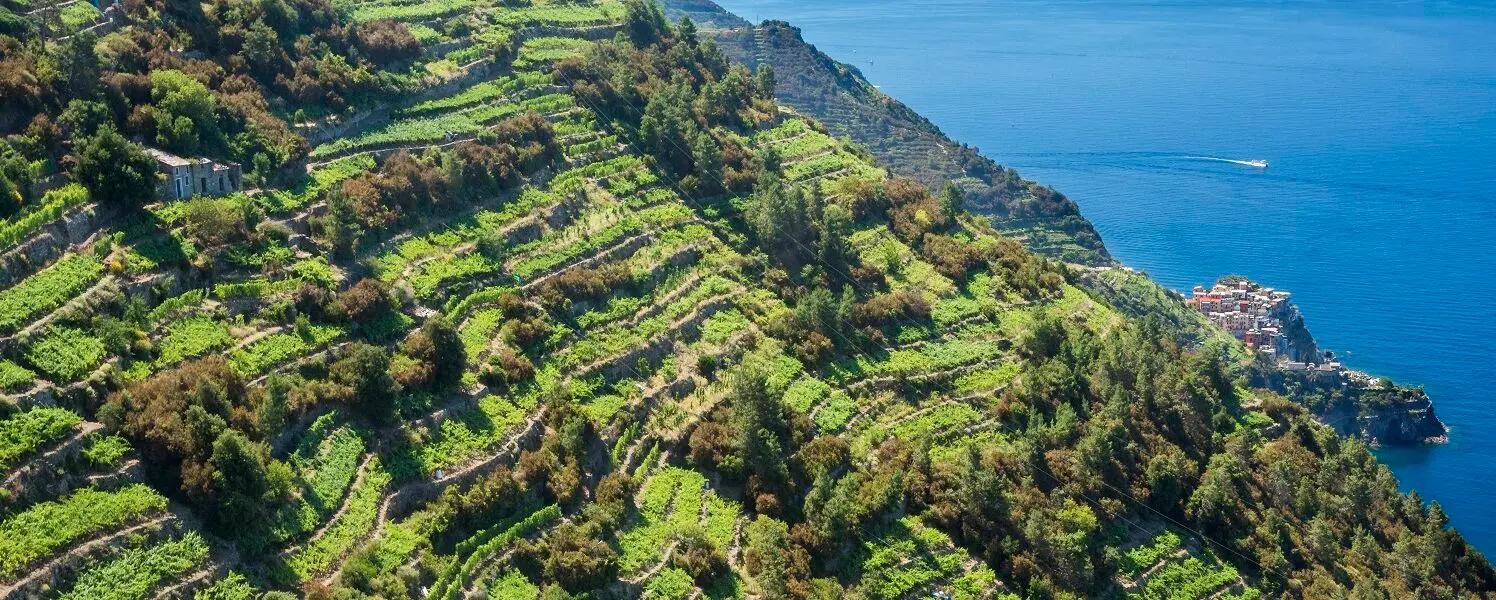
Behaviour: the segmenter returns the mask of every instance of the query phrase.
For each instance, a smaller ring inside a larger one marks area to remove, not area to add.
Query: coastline
[[[1290,291],[1268,287],[1241,275],[1228,275],[1217,280],[1209,289],[1196,284],[1184,304],[1206,318],[1211,325],[1225,331],[1245,347],[1255,365],[1262,370],[1256,379],[1310,409],[1318,420],[1343,435],[1356,437],[1373,446],[1441,444],[1448,442],[1448,428],[1437,416],[1432,400],[1421,387],[1408,386],[1344,365],[1335,353],[1321,348],[1310,331]]]
[[[1148,311],[1170,325],[1182,325],[1190,343],[1209,342],[1214,334],[1191,320],[1177,292],[1223,273],[1246,272],[1293,290],[1322,341],[1352,351],[1341,358],[1371,376],[1424,384],[1449,425],[1442,444],[1383,445],[1401,487],[1441,503],[1479,547],[1496,545],[1496,514],[1486,510],[1492,483],[1483,470],[1496,459],[1486,382],[1496,377],[1490,361],[1492,322],[1470,306],[1470,297],[1489,297],[1494,280],[1469,275],[1489,271],[1496,254],[1478,233],[1491,222],[1478,200],[1491,164],[1480,152],[1427,151],[1427,141],[1446,151],[1464,147],[1480,104],[1408,104],[1431,93],[1486,94],[1449,77],[1449,53],[1423,30],[1396,29],[1417,53],[1392,53],[1370,46],[1355,60],[1342,53],[1346,40],[1333,35],[1293,36],[1228,19],[1239,34],[1225,50],[1246,62],[1174,61],[1173,49],[1214,47],[1218,36],[1188,28],[1171,44],[1154,44],[1157,31],[1216,9],[1179,8],[1138,23],[1109,24],[1100,17],[1137,14],[1134,6],[1036,7],[1055,32],[1081,34],[1099,26],[1118,37],[1040,35],[1025,31],[995,41],[982,35],[997,28],[1032,25],[1013,15],[960,14],[969,4],[952,5],[933,15],[906,15],[897,6],[874,2],[860,18],[844,24],[837,5],[737,2],[741,15],[787,19],[827,52],[856,65],[890,94],[926,115],[946,132],[1075,197],[1116,259],[1159,282],[1146,284],[1116,263],[1109,275],[1080,271],[1089,291],[1106,297],[1124,312]],[[1309,27],[1324,34],[1387,34],[1391,15],[1423,24],[1422,17],[1356,8],[1327,15],[1328,22]],[[1270,172],[1248,172],[1211,164],[1179,164],[1156,156],[1171,151],[1271,159]],[[1317,84],[1305,102],[1282,107],[1266,78]],[[900,49],[933,33],[949,36],[942,46],[912,58]],[[1182,109],[1190,115],[1140,137],[1138,127]],[[1118,40],[1137,44],[1138,51],[1123,57],[1107,51]],[[676,10],[702,10],[708,0],[669,0]],[[1107,92],[1098,96],[1066,96],[1079,86],[1095,84]],[[1347,61],[1355,70],[1321,71],[1324,60]],[[744,19],[717,14],[718,27],[746,26]],[[1489,20],[1466,17],[1440,22],[1468,28]],[[1449,180],[1437,193],[1408,182]],[[975,53],[1001,56],[969,65],[960,60]],[[1259,17],[1273,23],[1283,15],[1264,9]],[[864,45],[869,36],[885,40],[881,47]],[[1440,30],[1464,40],[1463,30]]]

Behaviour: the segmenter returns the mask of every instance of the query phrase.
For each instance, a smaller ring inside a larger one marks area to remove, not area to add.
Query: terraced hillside
[[[867,151],[775,101],[773,74],[737,68],[688,21],[672,24],[646,3],[473,0],[369,0],[362,2],[121,4],[127,23],[87,43],[7,34],[6,68],[64,65],[51,81],[95,84],[7,96],[0,124],[12,124],[0,165],[8,213],[0,227],[0,384],[6,399],[0,422],[0,596],[24,598],[480,597],[1048,598],[1098,594],[1321,597],[1321,592],[1479,594],[1496,585],[1496,573],[1431,509],[1403,494],[1362,444],[1339,438],[1286,399],[1248,387],[1225,345],[1192,352],[1174,343],[1183,324],[1134,319],[1062,263],[1041,258],[922,182],[891,177]],[[248,191],[164,200],[146,146],[239,163]],[[1125,533],[1135,522],[1174,524],[1174,545]]]
[[[708,0],[670,0],[664,3],[670,14],[687,15],[701,23],[734,61],[754,69],[766,64],[782,75],[776,79],[776,93],[782,102],[800,112],[824,122],[834,134],[867,146],[878,161],[900,175],[911,177],[938,191],[952,182],[961,190],[967,209],[991,218],[1000,232],[1049,257],[1080,264],[1102,266],[1113,262],[1094,227],[1080,214],[1077,205],[1061,193],[1020,177],[1018,173],[993,162],[971,147],[948,138],[938,126],[867,81],[856,67],[836,61],[803,40],[798,29],[780,20],[753,25]]]

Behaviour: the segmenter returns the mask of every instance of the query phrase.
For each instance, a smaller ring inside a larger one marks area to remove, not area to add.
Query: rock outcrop
[[[1408,445],[1424,443],[1441,443],[1446,440],[1447,428],[1436,415],[1431,399],[1423,390],[1415,388],[1393,388],[1389,389],[1358,389],[1350,396],[1358,399],[1351,405],[1355,410],[1354,419],[1345,419],[1346,424],[1335,428],[1345,434],[1354,435],[1375,443],[1398,445]],[[1355,427],[1348,427],[1353,422]]]

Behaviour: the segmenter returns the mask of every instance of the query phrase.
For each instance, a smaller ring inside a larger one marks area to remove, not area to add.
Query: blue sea
[[[1441,504],[1457,528],[1482,551],[1496,555],[1496,246],[1496,5],[1491,2],[1301,2],[1221,3],[1186,1],[786,0],[719,0],[726,8],[754,22],[771,18],[789,21],[829,55],[858,67],[875,84],[930,118],[949,135],[1074,198],[1118,259],[1179,291],[1235,272],[1293,293],[1320,345],[1339,352],[1350,366],[1427,388],[1453,435],[1446,446],[1379,451],[1407,489]],[[1268,160],[1267,170],[1204,158]]]

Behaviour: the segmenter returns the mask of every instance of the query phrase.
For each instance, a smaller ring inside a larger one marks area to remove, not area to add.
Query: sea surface
[[[802,28],[807,40],[841,61],[856,65],[874,83],[931,119],[949,135],[1074,198],[1117,258],[1179,291],[1235,272],[1293,293],[1320,345],[1339,352],[1349,366],[1426,387],[1452,434],[1446,446],[1379,451],[1407,489],[1440,503],[1461,532],[1488,555],[1496,555],[1496,2],[1279,1],[1262,3],[986,0],[717,0],[751,22],[780,18]],[[1267,170],[1197,157],[1269,160]]]

